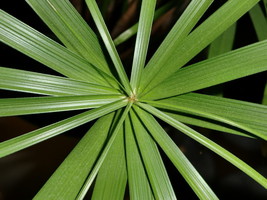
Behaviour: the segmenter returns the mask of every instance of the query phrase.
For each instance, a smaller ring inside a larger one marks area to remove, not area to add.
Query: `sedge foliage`
[[[257,4],[260,0],[240,0],[228,1],[198,26],[195,26],[214,0],[192,0],[150,60],[146,63],[147,54],[152,26],[156,8],[156,15],[169,9],[170,5],[157,9],[155,0],[142,0],[139,23],[125,31],[115,41],[123,42],[137,32],[130,79],[128,77],[101,13],[95,0],[85,0],[99,33],[94,33],[68,0],[27,0],[27,2],[55,34],[63,45],[54,41],[1,10],[0,15],[0,37],[1,41],[63,75],[55,76],[4,67],[0,67],[1,89],[38,94],[44,96],[22,98],[0,99],[0,116],[10,116],[86,109],[88,111],[0,143],[0,157],[6,156],[50,138],[93,120],[97,120],[33,199],[83,199],[95,180],[92,199],[123,199],[128,182],[130,199],[177,199],[159,151],[160,148],[167,155],[198,197],[202,199],[219,199],[183,153],[157,121],[160,119],[198,142],[225,159],[245,173],[265,188],[267,184],[266,178],[230,152],[195,130],[185,124],[190,124],[238,135],[267,141],[267,107],[263,105],[196,93],[194,91],[267,70],[267,25],[265,11]],[[249,10],[260,42],[235,50],[231,52],[235,31],[235,22]],[[182,67],[211,43],[208,59],[183,68]],[[99,34],[108,54],[104,54],[97,36]]]

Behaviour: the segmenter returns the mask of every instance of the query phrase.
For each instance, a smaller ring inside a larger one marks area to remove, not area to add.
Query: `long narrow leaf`
[[[135,108],[138,114],[142,121],[146,126],[154,138],[176,167],[200,199],[206,200],[207,199],[218,199],[217,197],[201,176],[173,141],[164,130],[153,117],[153,116],[138,108]]]
[[[71,152],[63,162],[48,180],[34,198],[34,200],[53,199],[57,199],[72,200],[76,197],[86,178],[93,166],[99,155],[108,136],[108,132],[114,115],[110,114],[99,119],[90,129]]]
[[[0,145],[0,158],[10,154],[38,143],[55,136],[74,128],[81,125],[93,120],[120,108],[126,105],[128,103],[124,101],[118,101],[113,103],[85,112],[69,118],[47,126],[33,131],[17,137],[3,142]]]
[[[150,64],[144,71],[144,76],[142,80],[143,93],[146,93],[150,90],[156,86],[161,84],[162,81],[171,75],[175,72],[195,56],[209,44],[232,25],[236,21],[256,4],[260,0],[235,0],[233,1],[228,1],[219,9],[206,20],[198,27],[187,37],[180,43],[176,46],[169,49],[169,53],[161,58],[165,60],[165,62],[156,62],[152,65]]]
[[[88,190],[92,184],[97,174],[107,155],[116,138],[117,137],[125,119],[128,114],[128,113],[132,106],[132,102],[131,104],[130,102],[124,110],[123,113],[115,126],[114,131],[112,128],[111,136],[109,140],[101,154],[94,167],[90,174],[87,178],[84,184],[76,198],[78,200],[83,200]]]
[[[137,93],[141,76],[141,73],[145,65],[146,58],[149,41],[151,32],[152,25],[155,7],[156,5],[156,0],[143,0],[142,2],[140,15],[138,29],[135,46],[133,61],[131,76],[131,78],[130,82],[134,93]]]
[[[81,80],[88,82],[97,83],[101,85],[112,85],[116,87],[117,83],[114,79],[95,67],[78,55],[67,49],[44,35],[33,29],[27,25],[3,11],[0,9],[0,15],[1,19],[0,24],[0,31],[1,41],[12,47],[16,49],[56,71],[66,76],[74,79]]]
[[[106,62],[104,56],[97,38],[95,34],[68,0],[60,0],[62,1],[54,0],[37,0],[39,1],[31,0],[27,0],[27,2],[56,35],[62,42],[67,48],[78,53],[91,63],[97,67],[110,74],[110,71]]]
[[[183,110],[190,109],[203,113],[209,113],[213,115],[221,116],[222,118],[229,119],[235,122],[243,124],[265,135],[267,131],[267,107],[259,104],[252,103],[230,99],[200,94],[194,93],[190,93],[188,94],[182,95],[175,97],[158,101],[154,101],[149,104],[161,108],[168,108],[162,105],[164,104],[173,105],[177,107],[183,107]],[[195,120],[199,120],[201,122],[196,124],[192,121],[193,125],[202,125],[207,128],[213,128],[211,124],[206,124],[208,123],[202,120],[206,120],[195,116]],[[191,124],[190,121],[191,119],[187,120],[185,116],[178,119],[183,122]],[[191,112],[186,112],[188,113],[187,117],[190,117],[190,114],[194,114]],[[219,129],[214,129],[228,132],[227,130]],[[195,111],[195,115],[199,116]],[[219,124],[222,126],[224,124]],[[253,118],[250,117],[253,116]]]
[[[126,30],[114,39],[114,43],[116,46],[126,41],[130,38],[137,33],[139,23],[137,23],[135,24]],[[171,8],[172,8],[173,2],[167,2],[166,4],[156,10],[154,16],[154,21],[156,20],[165,13]]]
[[[210,97],[206,95],[190,94],[182,95],[178,97],[164,100],[160,101],[146,101],[151,105],[172,111],[176,111],[207,118],[216,121],[232,126],[250,133],[256,136],[263,138],[267,138],[267,135],[264,129],[267,130],[267,107],[265,106],[255,104],[232,100],[226,100],[214,97]],[[251,119],[251,116],[254,116],[254,119]]]
[[[222,83],[239,78],[253,74],[265,71],[267,70],[267,58],[266,54],[267,50],[267,40],[266,40],[239,49],[192,65],[179,70],[152,90],[142,98],[153,99],[157,99],[174,96],[204,88]]]
[[[85,109],[96,108],[108,104],[123,98],[125,98],[121,96],[101,95],[102,96],[96,95],[89,95],[84,96],[80,95],[76,96],[52,97],[41,97],[19,98],[10,98],[0,99],[0,117],[5,116],[12,116],[29,114],[44,113],[64,111]]]
[[[4,89],[8,90],[24,92],[30,93],[50,95],[58,96],[67,95],[87,95],[108,94],[119,94],[118,90],[86,82],[79,81],[63,77],[49,75],[33,72],[22,70],[0,67],[0,89]]]
[[[211,43],[210,48],[209,46],[208,58],[211,58],[227,52],[231,51],[233,47],[235,37],[236,27],[236,23],[235,23],[229,28],[215,40]]]
[[[156,199],[176,199],[175,193],[174,192],[170,181],[166,170],[155,142],[153,140],[142,124],[137,117],[134,112],[130,112],[135,135],[137,140],[137,143],[140,149],[141,154],[143,159],[146,171],[148,175],[149,181],[151,185],[155,198]]]
[[[113,62],[120,79],[122,84],[125,88],[128,95],[130,95],[131,89],[130,83],[128,79],[127,75],[125,71],[120,58],[107,28],[103,18],[97,4],[95,0],[86,0],[86,2],[97,27],[109,54]]]
[[[118,134],[111,147],[101,167],[97,176],[92,197],[92,200],[107,199],[112,199],[116,200],[119,199],[123,199],[125,191],[127,180],[127,176],[125,156],[124,141],[124,132],[122,126]]]
[[[211,150],[228,161],[235,166],[245,173],[265,188],[267,189],[267,179],[264,177],[251,167],[237,157],[222,147],[196,131],[176,120],[170,117],[153,107],[148,105],[142,104],[139,103],[139,106],[146,110],[177,129]]]
[[[256,4],[249,12],[251,18],[259,41],[267,39],[267,21],[266,17],[263,12],[259,4]]]
[[[138,147],[136,143],[136,141],[131,123],[129,117],[127,117],[125,121],[125,138],[126,153],[128,177],[129,189],[130,194],[130,198],[134,200],[145,199],[149,200],[154,199],[153,196],[143,164],[142,160],[140,156]]]
[[[169,61],[169,57],[175,52],[173,52],[190,32],[214,0],[193,0],[188,6],[182,15],[178,20],[172,29],[162,43],[147,65],[142,78],[141,82],[142,90],[146,90],[151,88],[146,88],[147,86],[158,72],[158,70],[162,69]],[[158,68],[154,70],[150,70],[150,68]]]

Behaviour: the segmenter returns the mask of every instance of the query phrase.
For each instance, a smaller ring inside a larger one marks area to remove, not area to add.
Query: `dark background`
[[[31,199],[66,156],[78,141],[81,136],[88,130],[91,124],[87,124],[69,132],[4,158],[0,159],[0,200],[13,199]],[[197,143],[179,133],[163,123],[162,124],[182,150],[211,186],[220,199],[266,199],[267,195],[265,190],[255,182],[230,164]],[[267,175],[266,158],[267,154],[266,149],[266,142],[244,138],[195,127],[199,131],[212,139],[238,156],[257,170],[263,174]],[[80,112],[64,112],[52,114],[32,115],[13,117],[0,118],[0,142],[8,139],[79,113]],[[266,73],[260,73],[255,75],[226,83],[221,86],[225,97],[257,103],[261,103],[265,82],[266,84]],[[105,13],[106,20],[113,37],[115,37],[125,29],[136,22],[138,19],[138,8],[139,4],[132,2],[131,7],[132,11],[129,9],[124,10],[122,0],[117,0],[114,4],[110,6],[109,12]],[[57,75],[58,74],[39,63],[25,56],[19,52],[1,43],[0,49],[1,61],[1,66]],[[1,1],[0,5],[2,9],[43,33],[56,40],[54,35],[31,9],[25,1],[20,0],[18,1]],[[175,8],[155,22],[152,35],[149,51],[151,56],[165,36],[188,2],[187,0],[180,1]],[[238,22],[234,49],[250,44],[257,41],[256,35],[251,22],[249,15],[245,15]],[[187,184],[179,174],[169,160],[162,153],[172,182],[177,193],[178,199],[196,199],[195,195]],[[118,50],[126,67],[131,65],[134,43],[134,37],[124,44],[118,46]],[[88,11],[84,3],[78,0],[73,0],[73,3],[88,22],[91,27],[95,28]],[[29,94],[0,90],[0,98],[34,96]],[[223,1],[215,1],[201,21],[223,3]],[[195,58],[190,63],[206,59],[207,48]],[[215,89],[213,88],[197,92],[205,93],[209,93]],[[160,4],[165,1],[159,1]],[[130,70],[128,67],[128,75]]]

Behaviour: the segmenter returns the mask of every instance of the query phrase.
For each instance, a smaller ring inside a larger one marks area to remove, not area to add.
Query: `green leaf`
[[[108,104],[99,108],[94,109],[77,115],[61,121],[55,123],[39,129],[30,132],[3,142],[0,145],[0,158],[28,147],[43,141],[55,136],[79,126],[109,113],[122,107],[128,103],[125,101],[121,101],[121,100],[116,102]]]
[[[173,53],[173,52],[190,32],[214,0],[203,0],[201,1],[197,0],[193,0],[188,6],[169,33],[151,59],[147,65],[146,69],[144,71],[141,82],[141,87],[142,87],[140,91],[147,90],[147,86],[152,80],[156,75],[159,76],[158,71],[164,67],[169,62],[169,58]],[[155,68],[154,70],[150,70],[150,68]]]
[[[61,41],[66,47],[84,57],[88,61],[97,67],[105,72],[110,74],[110,71],[106,62],[98,40],[95,34],[68,0],[60,0],[62,1],[54,0],[37,0],[39,1],[31,0],[27,0],[27,2],[54,33]]]
[[[262,138],[267,138],[267,107],[259,104],[251,103],[223,98],[205,95],[199,94],[190,93],[188,94],[182,95],[175,97],[158,101],[144,101],[151,105],[162,109],[166,109],[170,111],[175,111],[185,113],[189,115],[195,116],[195,118],[205,120],[205,118],[223,123],[220,125],[227,125],[235,127],[241,130],[247,135],[247,131],[248,132]],[[253,116],[253,119],[250,117]]]
[[[88,175],[99,155],[108,136],[108,132],[111,125],[112,120],[114,116],[112,113],[99,119],[90,129],[71,152],[63,162],[48,180],[34,198],[35,200],[52,199],[57,199],[72,200],[76,197]]]
[[[130,194],[130,199],[135,200],[144,199],[149,200],[154,199],[143,164],[142,160],[140,156],[139,151],[134,134],[132,125],[131,124],[129,117],[127,117],[125,121],[125,139],[127,165],[128,177],[129,190]]]
[[[69,50],[57,43],[13,17],[1,10],[0,13],[1,20],[0,25],[0,31],[1,41],[32,58],[40,62],[50,68],[68,77],[78,80],[82,80],[86,82],[96,83],[101,85],[110,86],[117,86],[118,87],[117,83],[114,79],[95,67],[78,55]]]
[[[219,55],[230,51],[232,50],[235,37],[236,29],[236,23],[235,23],[229,28],[215,40],[211,43],[210,48],[209,46],[208,58],[211,58]]]
[[[0,117],[5,116],[12,116],[30,114],[43,113],[54,112],[74,110],[79,110],[83,109],[96,108],[119,100],[125,97],[117,95],[114,96],[108,95],[87,95],[85,96],[79,95],[77,96],[51,97],[40,97],[18,98],[10,98],[0,99]]]
[[[85,182],[79,193],[76,198],[78,200],[83,200],[88,190],[92,184],[97,174],[107,155],[115,140],[118,135],[120,130],[127,115],[132,106],[132,103],[128,103],[121,116],[118,121],[116,121],[114,130],[112,129],[110,138],[102,152],[93,169],[90,173]]]
[[[56,76],[43,74],[39,73],[22,70],[0,67],[0,89],[3,89],[23,92],[39,94],[52,95],[56,96],[69,95],[88,95],[111,94],[119,94],[119,91],[115,89],[86,82],[79,81],[63,77]]]
[[[267,20],[259,4],[256,4],[249,12],[251,18],[257,35],[259,41],[267,39]]]
[[[134,94],[136,94],[138,90],[141,76],[141,73],[145,65],[146,58],[149,42],[151,31],[154,13],[155,8],[156,4],[156,0],[143,0],[142,2],[140,15],[138,29],[135,46],[133,61],[131,76],[131,80],[130,81]]]
[[[157,57],[164,60],[164,62],[153,62],[153,65],[149,63],[144,71],[142,81],[143,92],[144,94],[158,85],[164,80],[175,72],[195,56],[209,44],[226,30],[243,15],[257,3],[260,1],[258,0],[250,0],[246,1],[242,0],[235,0],[233,1],[228,1],[219,9],[206,20],[184,39],[178,45],[168,49],[168,54],[164,56],[159,55]],[[172,43],[176,43],[173,39]]]
[[[267,188],[267,179],[264,177],[251,167],[237,157],[222,147],[196,131],[176,120],[170,117],[159,110],[151,106],[139,103],[138,105],[149,112],[177,129],[198,142],[211,150],[238,168],[249,176],[265,188]]]
[[[116,46],[126,41],[130,38],[137,33],[139,23],[137,23],[135,24],[126,30],[114,39],[114,43]],[[154,16],[154,21],[156,20],[165,13],[171,8],[172,8],[173,2],[173,1],[169,2],[168,2],[164,5],[156,10]]]
[[[174,96],[185,93],[205,88],[239,78],[253,74],[265,71],[267,70],[267,58],[266,54],[267,50],[267,40],[259,42],[218,56],[183,68],[179,70],[152,90],[142,98],[147,99],[159,99]]]
[[[176,167],[200,199],[206,200],[207,199],[218,199],[217,197],[201,176],[177,146],[168,135],[165,131],[151,115],[140,109],[136,108],[138,115],[146,126],[149,131],[153,137]]]
[[[174,192],[162,159],[159,152],[156,144],[148,133],[143,125],[134,113],[135,112],[130,112],[135,135],[142,157],[145,167],[153,192],[155,199],[176,199],[175,193]]]
[[[124,132],[122,126],[118,134],[111,147],[102,165],[97,176],[96,181],[93,192],[92,200],[107,199],[115,199],[113,200],[123,199],[125,191],[127,180],[127,176],[125,156],[124,141]]]
[[[93,18],[96,25],[104,43],[111,58],[113,62],[121,82],[125,89],[127,94],[130,95],[131,89],[130,83],[128,79],[127,75],[125,71],[120,58],[117,51],[112,39],[107,28],[103,18],[97,4],[95,0],[86,0],[86,2]]]

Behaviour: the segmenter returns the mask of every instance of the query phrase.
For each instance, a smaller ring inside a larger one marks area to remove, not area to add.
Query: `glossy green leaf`
[[[146,101],[151,105],[159,108],[164,109],[171,111],[181,112],[190,115],[194,116],[198,119],[200,119],[205,120],[205,118],[220,122],[226,126],[230,127],[235,127],[241,131],[243,129],[244,134],[249,133],[262,138],[267,138],[267,107],[259,104],[251,103],[223,98],[206,95],[190,93],[171,98],[158,101]],[[253,119],[250,117],[253,116]]]
[[[104,56],[97,38],[95,34],[68,0],[60,0],[62,1],[54,0],[27,0],[27,2],[34,10],[47,25],[55,34],[67,48],[79,54],[95,66],[110,74],[110,71],[106,62]]]
[[[138,108],[136,108],[138,115],[146,126],[148,130],[149,130],[153,137],[176,167],[194,191],[199,198],[204,200],[209,199],[218,199],[217,197],[201,176],[182,152],[164,130],[153,117],[153,116]]]
[[[155,8],[156,4],[156,0],[143,0],[142,2],[140,15],[139,20],[138,30],[136,39],[134,53],[132,69],[130,82],[134,93],[135,94],[137,93],[141,76],[141,73],[145,65],[150,36],[151,32],[154,13]]]
[[[262,10],[259,4],[256,4],[249,12],[253,24],[259,41],[267,39],[267,19]]]
[[[250,0],[246,1],[242,0],[236,0],[232,1],[228,1],[219,9],[206,20],[176,46],[174,46],[168,50],[169,53],[161,58],[161,56],[157,56],[166,61],[164,62],[156,62],[152,65],[151,63],[144,71],[144,76],[142,80],[143,93],[146,93],[156,86],[161,84],[161,82],[171,75],[184,65],[195,56],[215,39],[232,25],[236,21],[256,4],[260,0]],[[176,43],[173,39],[172,43]]]
[[[230,51],[232,50],[235,37],[236,29],[236,23],[235,23],[229,28],[215,40],[211,43],[210,48],[209,46],[208,58],[211,58],[219,55]]]
[[[218,56],[180,69],[143,97],[141,98],[148,99],[159,99],[174,96],[185,93],[205,88],[222,83],[239,78],[253,74],[265,71],[267,70],[267,58],[266,54],[267,50],[267,40],[259,42]]]
[[[86,82],[79,81],[63,77],[56,76],[22,70],[0,67],[0,89],[1,89],[39,94],[59,96],[66,95],[88,95],[111,94],[119,94],[119,91],[115,89]]]
[[[139,104],[139,107],[140,106],[149,112],[177,129],[198,142],[211,150],[220,156],[225,159],[245,173],[265,188],[267,189],[267,179],[255,170],[240,159],[219,145],[209,139],[203,135],[197,132],[189,127],[174,119],[165,114],[159,110],[151,106],[143,104]]]
[[[86,2],[93,18],[96,25],[104,43],[111,58],[113,62],[121,82],[125,89],[127,94],[130,95],[131,89],[130,83],[128,79],[127,75],[125,71],[120,58],[117,51],[112,39],[107,28],[103,18],[97,4],[95,0],[86,0]]]
[[[0,10],[0,15],[1,19],[0,24],[0,35],[1,41],[12,47],[16,49],[56,71],[68,77],[78,80],[82,80],[86,82],[96,83],[102,85],[116,85],[117,83],[114,79],[106,74],[95,67],[78,55],[69,50],[42,34],[15,18],[11,16],[4,11]]]
[[[110,134],[111,134],[109,141],[106,143],[105,147],[102,152],[93,169],[90,173],[90,174],[87,178],[84,184],[76,198],[78,200],[83,200],[88,190],[92,184],[97,174],[107,155],[115,140],[119,133],[125,119],[128,114],[128,113],[132,106],[132,102],[131,104],[130,102],[124,110],[118,121],[115,121],[118,123],[115,123],[115,127]]]
[[[110,114],[99,119],[90,129],[71,152],[63,162],[48,180],[34,198],[34,200],[53,199],[57,199],[72,200],[76,197],[88,175],[99,155],[108,136],[108,132],[114,115]]]
[[[264,5],[266,13],[267,15],[267,0],[263,0]]]
[[[135,24],[123,32],[118,36],[114,39],[114,44],[117,45],[118,45],[126,41],[130,38],[137,33],[139,23],[137,23]],[[170,9],[173,4],[173,2],[167,2],[166,4],[156,10],[154,16],[154,21],[156,20]]]
[[[190,3],[169,33],[148,63],[144,71],[143,76],[141,82],[141,91],[150,89],[151,81],[152,83],[154,78],[159,76],[158,71],[164,67],[165,69],[166,64],[170,62],[169,57],[173,55],[174,51],[180,44],[184,39],[190,32],[214,0],[194,0],[190,2]],[[155,68],[154,70],[150,70],[150,68]]]
[[[95,108],[117,101],[125,97],[117,95],[116,96],[106,95],[85,95],[87,96],[79,95],[74,96],[54,97],[40,97],[18,98],[10,98],[0,99],[0,117],[5,116],[10,116],[41,113],[57,112],[61,111],[78,110],[84,109]]]
[[[125,158],[124,137],[124,132],[122,126],[118,134],[111,147],[101,167],[97,176],[92,197],[92,200],[105,199],[115,200],[119,199],[123,199],[125,191],[127,180],[126,162]]]
[[[28,147],[43,141],[60,134],[81,125],[98,118],[118,109],[126,105],[128,103],[125,101],[118,101],[113,103],[112,103],[77,115],[55,123],[39,129],[30,132],[22,135],[3,142],[0,145],[0,158]]]
[[[130,112],[135,135],[142,157],[145,167],[153,192],[155,199],[176,199],[175,193],[174,192],[162,159],[159,152],[156,144],[148,133],[143,125],[134,113],[135,112]]]
[[[130,198],[133,200],[145,199],[149,200],[154,199],[143,164],[136,141],[135,135],[134,134],[132,125],[128,116],[125,121],[125,137],[126,155],[127,163],[128,179]]]

